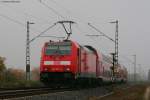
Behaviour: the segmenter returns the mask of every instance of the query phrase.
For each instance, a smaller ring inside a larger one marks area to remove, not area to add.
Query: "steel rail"
[[[30,89],[16,90],[12,90],[0,91],[0,99],[6,99],[13,98],[22,97],[36,95],[41,94],[54,93],[68,91],[73,91],[73,89],[69,88],[41,88],[37,89]]]

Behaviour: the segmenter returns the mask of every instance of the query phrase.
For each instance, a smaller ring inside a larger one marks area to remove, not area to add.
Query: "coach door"
[[[80,76],[81,73],[81,48],[78,48],[78,72]]]

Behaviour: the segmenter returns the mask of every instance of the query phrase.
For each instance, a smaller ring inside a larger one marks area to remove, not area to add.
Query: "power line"
[[[91,24],[89,22],[88,25],[94,29],[99,33],[110,40],[114,42],[115,42],[115,40],[108,36],[104,33],[102,32]]]
[[[75,24],[76,28],[83,33],[85,33],[86,36],[88,32],[79,27],[79,24]],[[92,31],[93,31],[93,30],[92,29]]]
[[[85,32],[80,28],[78,24],[75,24],[77,29],[83,33],[87,33]]]
[[[36,19],[41,21],[41,19],[43,23],[48,23],[48,20],[45,20],[44,18],[44,20],[38,17],[27,13],[19,10],[20,9],[15,9],[14,11],[14,8],[10,6],[7,5],[9,4],[4,4],[0,3],[1,5],[5,5],[5,7],[8,6],[6,7],[13,11],[17,13],[21,13],[25,16],[29,16]]]
[[[1,18],[2,16],[3,18],[13,22],[23,27],[26,27],[24,26],[26,25],[21,22],[12,18],[7,16],[3,14],[0,14]],[[31,28],[34,30],[39,32],[40,31],[34,28]]]
[[[88,36],[93,37],[91,36],[95,37],[103,36],[105,35],[94,35],[89,34],[85,35]]]
[[[39,20],[40,19],[41,21],[41,19],[37,17],[32,15],[25,12],[24,12],[17,10],[18,11],[15,10],[11,7],[6,4],[5,3],[6,6],[17,13],[17,12],[21,12],[22,13],[26,16],[30,16],[35,18]],[[24,26],[26,25],[16,20],[9,17],[5,15],[3,15],[1,14],[0,16],[11,21],[13,21],[13,22],[23,26]],[[40,32],[40,31],[34,28],[30,28],[38,32]],[[47,21],[45,20],[45,22],[49,22]]]
[[[9,17],[5,15],[0,14],[0,16],[4,18],[17,24],[21,26],[25,27],[25,24],[22,23]],[[43,31],[38,35],[30,40],[30,42],[31,42],[37,38],[39,37],[50,29],[54,27],[56,24],[55,22],[54,24],[50,26]]]
[[[20,25],[21,26],[25,27],[25,24],[24,24],[19,21],[13,19],[5,15],[1,14],[0,15],[0,16],[8,20]],[[44,31],[40,32],[40,34],[30,40],[30,42],[31,42],[42,35],[42,34],[46,33],[49,29],[53,28],[57,23],[54,23],[54,24],[45,29]],[[50,36],[53,37],[55,36]]]
[[[51,0],[47,0],[54,3],[63,9],[69,14],[73,16],[72,17],[76,18],[80,20],[80,22],[82,22],[86,25],[88,26],[86,21],[82,21],[84,20],[80,18],[76,16],[76,17],[72,15],[70,10],[65,7],[61,5],[60,4],[60,3],[55,2],[57,1]],[[109,37],[105,36],[108,38],[113,41],[115,40],[113,40]],[[42,4],[42,0],[38,0],[41,2]],[[100,33],[105,34],[103,32]],[[80,30],[82,29],[77,28]],[[90,24],[89,22],[88,24]]]
[[[1,14],[0,15],[0,16],[6,19],[18,24],[24,27],[25,27],[25,24],[21,23],[21,22],[11,18],[5,15]]]
[[[119,55],[121,56],[125,59],[129,61],[129,62],[133,64],[134,62],[130,59],[127,57],[123,55]]]
[[[34,38],[30,40],[30,42],[34,41],[34,40],[42,35],[50,29],[54,27],[57,23],[54,23],[54,24],[47,28],[38,35],[34,37]]]
[[[43,2],[41,1],[43,0],[40,0],[39,3],[43,5],[54,13],[59,16],[63,18],[64,19],[66,18],[63,16],[58,12],[54,9]]]
[[[101,42],[94,42],[96,41],[94,37],[93,39],[90,35],[89,38],[93,41],[91,42],[99,46],[96,47],[100,46],[101,47],[103,45],[99,43]],[[79,24],[75,24],[76,28],[77,29],[83,33],[88,33],[84,31],[77,25]],[[105,49],[104,51],[105,53],[109,54],[108,51],[107,53]],[[100,50],[101,52],[101,48],[99,48]],[[95,34],[94,36],[96,36]],[[99,34],[99,36],[100,36],[100,35]],[[106,45],[105,46],[106,48]]]
[[[70,14],[70,11],[59,3],[54,0],[47,0],[54,3],[59,6],[59,7],[63,9],[68,13]]]
[[[44,36],[38,36],[41,37],[49,37],[61,39],[64,39],[66,37],[62,37],[54,36],[50,35],[52,36],[46,35]]]
[[[49,2],[53,2],[54,3],[63,9],[74,18],[78,19],[78,20],[88,26],[86,21],[85,21],[79,17],[75,16],[72,15],[70,10],[63,6],[59,3],[54,0],[48,0]],[[78,26],[78,28],[81,32],[81,28],[80,30]],[[43,1],[41,0],[40,0],[41,2]],[[89,24],[89,23],[88,22],[88,24]]]
[[[20,3],[22,1],[18,0],[1,0],[0,2],[5,3]]]
[[[64,9],[67,13],[67,14],[71,15],[70,17],[77,19],[81,22],[85,24],[86,26],[87,24],[87,22],[80,18],[80,17],[72,15],[71,13],[73,11],[71,11],[65,7],[61,5],[62,4],[55,2],[57,1],[51,0],[47,0],[50,2],[52,2],[59,6],[60,8]],[[39,0],[41,1],[43,0]]]

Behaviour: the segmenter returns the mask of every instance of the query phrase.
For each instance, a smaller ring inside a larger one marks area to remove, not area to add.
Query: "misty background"
[[[86,34],[99,34],[94,29],[90,28],[87,24],[88,22],[94,25],[100,30],[109,36],[115,39],[115,24],[110,24],[111,21],[119,20],[119,62],[124,65],[130,73],[133,72],[133,60],[134,62],[133,55],[136,54],[137,56],[137,72],[141,72],[145,75],[147,74],[150,64],[149,65],[150,37],[150,32],[149,28],[150,24],[149,22],[150,14],[149,10],[150,6],[149,7],[150,1],[148,0],[18,0],[18,3],[4,2],[6,0],[1,0],[0,3],[0,56],[6,57],[6,64],[8,68],[13,67],[23,69],[25,69],[25,57],[26,35],[26,25],[27,21],[34,22],[35,24],[30,25],[30,37],[31,39],[43,31],[54,23],[60,20],[71,20],[77,22],[73,26],[73,34],[71,35],[71,39],[79,43],[84,45],[88,44],[93,46],[106,55],[110,55],[110,53],[114,52],[114,43],[106,38],[104,37],[93,37],[91,38],[86,36]],[[39,38],[30,43],[31,49],[31,68],[35,67],[39,67],[40,62],[41,49],[45,41],[54,40],[59,40],[55,38]],[[66,36],[65,32],[61,25],[57,25],[44,34],[46,35],[59,36]],[[45,3],[48,7],[44,6]]]

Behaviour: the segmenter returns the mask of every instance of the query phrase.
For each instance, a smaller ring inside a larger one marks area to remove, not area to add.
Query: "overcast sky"
[[[103,53],[108,55],[110,53],[114,51],[114,43],[107,39],[103,37],[91,38],[84,36],[87,34],[99,34],[87,25],[88,21],[91,23],[103,32],[113,38],[115,33],[115,25],[108,22],[119,19],[119,56],[120,62],[124,64],[128,69],[128,70],[132,71],[133,65],[127,58],[131,59],[133,62],[133,56],[131,55],[137,54],[137,63],[141,65],[144,70],[148,69],[150,65],[149,63],[150,39],[150,24],[149,20],[150,16],[150,1],[148,0],[41,0],[42,2],[50,7],[59,13],[59,15],[55,12],[49,9],[37,0],[20,0],[20,3],[5,3],[1,0],[0,5],[0,56],[6,57],[6,63],[8,67],[12,67],[21,68],[25,69],[25,53],[26,31],[26,21],[28,20],[36,24],[31,25],[30,34],[31,38],[37,35],[55,22],[59,20],[64,20],[63,18],[58,15],[65,17],[65,20],[71,20],[75,21],[77,24],[73,25],[73,34],[70,38],[82,44],[88,44],[92,45]],[[32,68],[36,66],[39,66],[40,62],[40,54],[41,48],[44,42],[51,39],[56,40],[52,38],[39,38],[31,43],[31,64]],[[63,29],[59,24],[45,34],[59,36],[65,36],[65,33]]]

